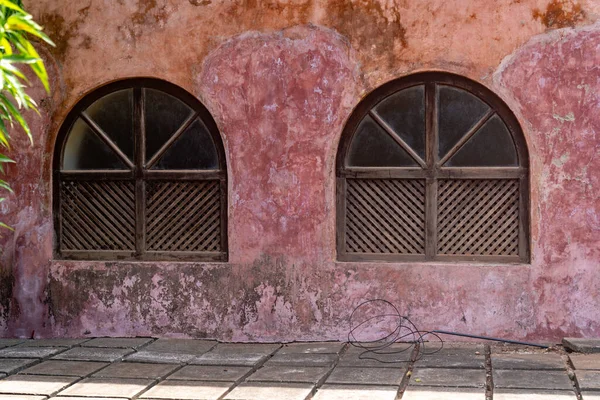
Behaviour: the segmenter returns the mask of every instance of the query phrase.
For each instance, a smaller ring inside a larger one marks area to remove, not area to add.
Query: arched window
[[[55,151],[54,166],[54,206],[57,256],[65,259],[214,260],[227,260],[227,191],[225,154],[218,129],[208,110],[193,96],[182,89],[163,81],[154,79],[132,79],[109,84],[84,97],[68,115],[60,131]]]
[[[528,155],[525,141],[517,119],[499,97],[478,83],[456,75],[430,72],[417,74],[387,83],[367,96],[355,109],[344,130],[337,159],[337,239],[338,259],[347,261],[374,260],[389,261],[406,260],[528,262]]]

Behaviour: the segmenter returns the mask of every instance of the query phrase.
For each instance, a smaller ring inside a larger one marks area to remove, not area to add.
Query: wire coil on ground
[[[359,304],[352,312],[349,319],[350,327],[348,334],[348,341],[353,347],[365,350],[358,355],[360,359],[374,360],[384,364],[406,363],[419,360],[422,356],[439,352],[443,347],[444,342],[440,336],[432,331],[421,331],[407,316],[403,316],[394,304],[384,299],[370,299]],[[369,339],[360,340],[359,336],[362,331]],[[401,354],[406,354],[406,357],[397,357]]]

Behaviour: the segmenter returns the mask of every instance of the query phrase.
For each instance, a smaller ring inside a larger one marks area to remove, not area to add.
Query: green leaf
[[[23,9],[16,4],[9,0],[0,0],[0,5],[23,14],[27,14]]]
[[[4,119],[0,117],[0,144],[4,147],[8,149],[10,148],[10,145],[8,140],[10,137],[8,133],[7,129],[4,123]]]
[[[40,57],[33,57],[21,55],[6,55],[1,58],[2,63],[3,62],[10,63],[18,63],[31,64],[36,63],[40,61]]]
[[[27,102],[26,98],[28,97],[24,90],[25,86],[21,84],[21,82],[13,76],[7,75],[5,77],[7,84],[5,88],[15,99],[19,108],[23,107],[27,108]],[[0,71],[3,67],[0,62]]]
[[[10,187],[8,183],[2,180],[0,180],[0,188],[1,188],[5,189],[11,193],[13,193],[13,191],[11,187]]]
[[[18,31],[18,30],[26,32],[41,39],[48,44],[53,46],[55,45],[52,41],[47,35],[42,32],[42,28],[36,23],[32,20],[31,15],[25,14],[27,15],[12,14],[8,19],[4,25],[5,30],[10,31]]]
[[[29,39],[33,36],[54,47],[53,41],[43,32],[42,27],[33,20],[32,16],[23,10],[21,0],[0,0],[0,148],[10,149],[10,128],[14,126],[16,121],[26,133],[29,139],[33,143],[32,133],[27,122],[21,113],[21,109],[32,109],[39,113],[34,99],[26,92],[28,81],[26,76],[19,68],[19,64],[28,65],[43,85],[46,91],[50,92],[48,75],[42,59]],[[6,164],[16,162],[4,154],[0,154],[0,173],[4,174]],[[0,180],[0,190],[13,191],[7,181]],[[13,229],[5,223],[0,222],[0,228]],[[0,198],[1,203],[5,198]]]
[[[4,223],[0,222],[0,227],[11,230],[11,231],[15,231],[14,230],[13,228],[9,226]]]
[[[30,42],[25,40],[23,44],[29,55],[35,57],[39,59],[39,61],[35,63],[30,65],[31,68],[38,78],[42,83],[47,93],[50,93],[50,89],[48,79],[48,75],[43,62],[37,51],[34,47]]]
[[[0,94],[0,101],[6,108],[12,117],[14,117],[26,133],[32,143],[33,141],[30,129],[27,123],[23,117],[20,112],[4,94]]]
[[[4,58],[1,61],[0,59],[0,68],[4,70],[9,74],[7,77],[6,73],[4,77],[6,79],[5,80],[10,78],[10,75],[14,75],[24,80],[26,80],[25,74],[24,76],[17,67],[13,65],[9,62],[4,62]]]
[[[34,47],[29,41],[22,37],[18,37],[15,43],[20,52],[24,53],[31,57],[38,58],[39,62],[29,65],[38,78],[42,83],[47,93],[51,92],[50,91],[47,72],[44,66],[44,64],[36,49]]]
[[[10,55],[13,53],[12,46],[10,42],[6,37],[2,37],[0,40],[0,46],[6,55]]]

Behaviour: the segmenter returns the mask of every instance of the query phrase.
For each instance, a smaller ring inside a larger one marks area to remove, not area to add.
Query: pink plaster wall
[[[216,338],[226,340],[304,340],[345,339],[351,309],[365,298],[381,297],[393,301],[423,329],[443,329],[505,337],[555,340],[565,335],[600,336],[599,257],[600,230],[599,163],[600,24],[594,24],[600,9],[597,1],[506,0],[491,2],[424,0],[417,7],[407,0],[201,1],[135,0],[73,2],[39,1],[29,7],[60,45],[47,54],[55,92],[48,98],[36,88],[43,109],[42,118],[32,117],[36,144],[17,143],[17,165],[8,172],[17,193],[0,206],[4,219],[17,228],[1,238],[0,336],[148,335]],[[364,94],[385,81],[417,71],[434,69],[458,73],[485,84],[501,96],[518,116],[527,137],[531,160],[532,264],[523,265],[400,263],[339,263],[335,261],[335,153],[344,122]],[[68,262],[52,259],[51,156],[56,133],[64,116],[83,94],[108,81],[131,76],[155,76],[182,86],[201,99],[215,117],[224,139],[229,171],[229,263]]]

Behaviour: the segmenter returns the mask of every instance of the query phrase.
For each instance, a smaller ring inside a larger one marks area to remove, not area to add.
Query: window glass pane
[[[448,166],[458,167],[479,166],[518,166],[518,160],[516,150],[511,135],[503,121],[496,115],[489,120],[446,164]]]
[[[171,146],[152,169],[206,169],[211,170],[218,169],[218,162],[217,151],[210,135],[199,120],[196,120]]]
[[[359,167],[395,167],[418,166],[415,162],[394,139],[387,134],[370,116],[366,116],[359,125],[357,131],[352,140],[348,157],[348,165]]]
[[[63,159],[63,169],[68,170],[81,170],[98,169],[121,170],[129,170],[120,159],[91,129],[80,117],[74,124],[70,131],[65,145]]]
[[[394,132],[408,144],[413,151],[418,154],[421,158],[425,158],[425,103],[424,86],[422,85],[405,89],[386,98],[375,107],[374,111],[392,128]]]
[[[145,89],[145,108],[146,156],[146,160],[150,160],[153,156],[177,130],[191,114],[192,110],[185,104],[176,98],[170,95],[160,91],[152,89]]]
[[[438,127],[439,131],[439,159],[443,158],[446,154],[489,110],[489,106],[473,95],[461,89],[440,85],[438,94],[439,98],[439,123]]]
[[[106,134],[129,159],[133,160],[134,139],[133,138],[133,93],[132,89],[128,89],[119,91],[106,95],[95,102],[85,111],[88,115]]]

